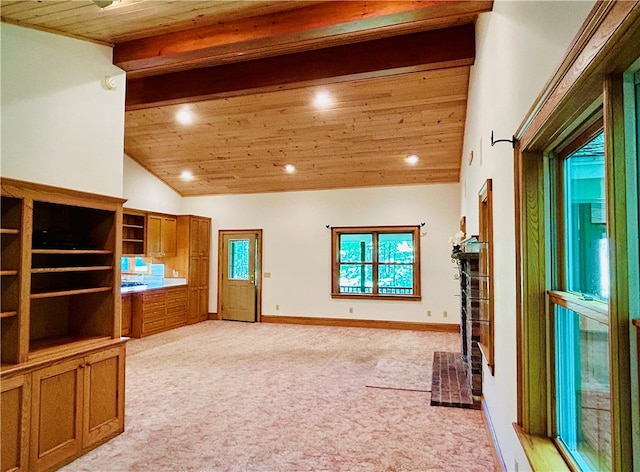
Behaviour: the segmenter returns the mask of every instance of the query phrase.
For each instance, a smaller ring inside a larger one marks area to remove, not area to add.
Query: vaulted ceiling
[[[90,0],[60,1],[1,1],[2,21],[113,45],[113,63],[127,72],[124,152],[184,196],[230,194],[446,182],[457,182],[459,178],[470,68],[475,58],[474,23],[480,13],[492,10],[492,1],[198,1],[124,0],[103,10]],[[323,107],[314,106],[313,99],[320,90],[331,98]],[[178,112],[189,112],[187,124],[177,121]],[[412,165],[405,158],[413,153],[420,159]],[[192,179],[181,178],[182,171],[191,171]],[[284,171],[287,163],[296,167],[293,173]]]

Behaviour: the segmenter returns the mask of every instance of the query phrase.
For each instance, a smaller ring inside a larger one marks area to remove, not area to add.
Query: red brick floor
[[[480,403],[473,401],[470,382],[468,376],[468,365],[462,361],[460,353],[442,352],[434,352],[432,383],[431,406],[443,406],[480,409]]]

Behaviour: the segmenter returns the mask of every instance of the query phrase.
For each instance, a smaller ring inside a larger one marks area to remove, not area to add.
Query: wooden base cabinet
[[[1,463],[0,471],[4,472],[11,471],[28,471],[30,402],[31,394],[30,388],[31,382],[31,377],[27,375],[19,375],[1,383],[1,398],[0,402],[1,408],[1,453],[0,457]]]
[[[54,470],[78,457],[122,432],[124,427],[125,349],[123,341],[117,346],[95,351],[84,355],[76,355],[62,361],[2,380],[2,471],[31,471],[36,472]]]
[[[187,305],[188,301],[187,294],[187,286],[177,286],[151,290],[144,292],[132,294],[131,336],[135,338],[143,337],[176,328],[187,324]]]

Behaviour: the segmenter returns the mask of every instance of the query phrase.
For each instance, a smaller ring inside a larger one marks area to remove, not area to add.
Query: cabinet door
[[[158,215],[147,215],[147,255],[157,257],[161,256],[162,250],[162,246],[161,242],[162,236],[162,217]]]
[[[176,256],[177,252],[177,219],[172,217],[163,217],[162,222],[162,229],[161,248],[162,256]]]
[[[207,288],[208,290],[209,280],[209,257],[201,257],[198,261],[198,275],[197,284],[200,289]]]
[[[200,291],[197,287],[190,285],[189,288],[189,305],[188,320],[188,324],[192,324],[196,323],[200,321]]]
[[[210,249],[209,250],[210,242],[210,219],[201,219],[200,222],[198,239],[199,243],[198,247],[199,255],[204,256],[208,256]]]
[[[129,336],[131,331],[132,304],[132,295],[128,294],[122,296],[121,310],[121,336]]]
[[[198,321],[203,321],[207,320],[209,315],[208,312],[208,296],[209,292],[208,288],[201,288],[198,290],[199,298],[199,317]]]
[[[83,387],[82,365],[85,360],[81,358],[72,360],[36,371],[32,375],[32,387],[30,461],[30,470],[37,472],[51,469],[71,458],[80,454],[82,446],[82,421]]]
[[[29,424],[30,388],[30,376],[21,375],[1,382],[1,386],[1,447],[1,471],[28,471]]]
[[[122,432],[124,427],[125,346],[122,346],[87,356],[84,371],[84,397],[83,420],[83,449],[87,450],[108,439]]]

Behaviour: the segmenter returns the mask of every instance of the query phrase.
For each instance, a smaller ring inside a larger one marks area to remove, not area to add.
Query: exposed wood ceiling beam
[[[131,110],[269,91],[333,82],[466,65],[472,65],[475,57],[475,38],[474,24],[363,42],[267,58],[138,78],[127,79],[126,109]]]
[[[194,28],[183,31],[123,42],[115,45],[113,55],[115,64],[128,72],[128,78],[134,78],[156,74],[292,53],[362,41],[368,41],[391,36],[472,23],[479,13],[491,11],[493,1],[460,1],[448,0],[426,1],[380,1],[333,1],[307,6],[284,12]]]

